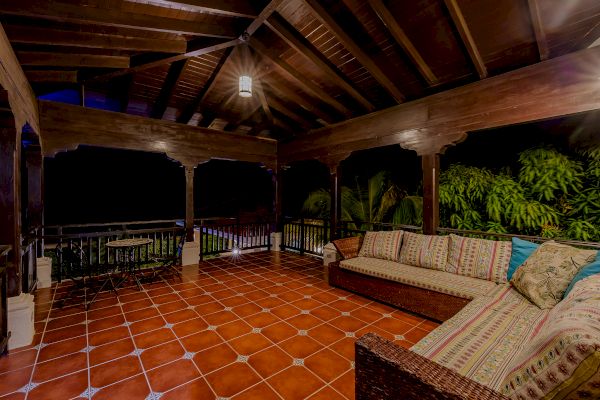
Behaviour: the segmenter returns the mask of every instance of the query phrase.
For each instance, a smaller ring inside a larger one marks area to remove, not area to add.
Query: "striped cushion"
[[[500,388],[500,392],[513,399],[600,399],[600,275],[593,275],[577,283],[567,297],[550,311],[546,321],[526,346],[526,350],[513,363],[511,370]]]
[[[497,285],[496,289],[491,291],[488,296],[480,296],[473,300],[458,313],[416,344],[411,350],[455,371],[466,377],[495,390],[499,390],[514,361],[524,349],[529,339],[543,322],[548,312],[533,305],[508,285]]]
[[[499,241],[469,238],[459,236],[451,234],[450,239],[448,262],[446,271],[472,277],[489,280],[498,283],[503,283],[507,282],[507,272],[511,257],[512,243],[508,241]]]
[[[399,260],[401,263],[421,267],[445,271],[447,262],[449,238],[446,236],[427,235],[405,232]]]
[[[439,292],[466,299],[472,299],[478,296],[485,295],[498,286],[494,283],[489,281],[462,276],[445,272],[421,268],[390,261],[372,258],[362,257],[358,257],[341,261],[339,267],[349,270],[372,276],[395,281],[409,285]]]
[[[404,232],[400,230],[396,231],[388,231],[366,232],[359,254],[362,257],[370,257],[387,260],[398,261],[398,257],[400,246]]]

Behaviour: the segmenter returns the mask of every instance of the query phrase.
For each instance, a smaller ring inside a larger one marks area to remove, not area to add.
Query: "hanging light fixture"
[[[243,68],[244,73],[241,74],[239,78],[239,96],[247,98],[248,97],[252,97],[252,78],[248,72],[249,68],[249,62],[248,64],[249,55],[249,51],[247,47],[249,36],[248,32],[244,32],[241,37],[243,42],[242,49],[242,62],[245,64]]]

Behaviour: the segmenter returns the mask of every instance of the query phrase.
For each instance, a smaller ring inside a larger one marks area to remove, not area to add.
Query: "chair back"
[[[63,246],[59,243],[56,247],[56,256],[60,264],[59,266],[66,276],[71,279],[75,280],[83,278],[89,274],[89,264],[87,255],[83,249],[75,242],[71,242],[68,246]]]
[[[180,238],[177,248],[175,256],[179,259],[181,259],[184,245],[186,240],[186,236],[185,233],[183,233]]]

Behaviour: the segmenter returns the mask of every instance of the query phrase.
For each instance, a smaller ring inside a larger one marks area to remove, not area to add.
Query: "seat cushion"
[[[401,249],[399,262],[403,264],[445,271],[447,262],[448,254],[449,236],[426,235],[409,232],[405,232]]]
[[[366,232],[359,252],[359,256],[366,257],[370,257],[393,261],[398,261],[400,248],[404,231],[399,230],[394,231],[388,231]]]
[[[514,361],[535,331],[542,323],[548,312],[533,305],[508,285],[499,285],[486,296],[480,296],[473,300],[458,313],[416,344],[411,350],[455,371],[494,390],[498,390]]]
[[[597,255],[597,250],[584,250],[551,241],[543,243],[517,270],[510,281],[517,290],[540,308],[550,309],[563,299],[564,293],[572,280],[582,267],[594,261]]]
[[[535,333],[520,356],[515,360],[499,391],[512,399],[600,399],[600,275],[593,275],[576,283],[570,294],[549,312],[545,322]]]
[[[490,281],[453,274],[447,272],[411,266],[390,261],[366,257],[358,257],[341,261],[339,267],[349,270],[414,286],[443,293],[462,298],[469,299],[479,296],[484,295],[494,289],[497,285]]]
[[[464,237],[450,234],[450,241],[448,261],[446,271],[472,277],[489,280],[498,283],[507,283],[507,273],[511,256],[512,243],[508,241],[499,241]]]

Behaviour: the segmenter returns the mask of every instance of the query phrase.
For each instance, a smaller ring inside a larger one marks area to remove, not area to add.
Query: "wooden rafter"
[[[304,57],[317,66],[335,85],[340,87],[350,95],[361,105],[368,111],[374,111],[375,107],[368,101],[326,57],[311,43],[280,15],[275,13],[264,23],[291,47]]]
[[[214,88],[218,77],[224,65],[229,58],[234,48],[232,47],[228,47],[219,61],[212,74],[196,97],[185,109],[177,119],[177,122],[185,123],[189,123],[193,115],[208,96],[208,95]]]
[[[24,66],[79,67],[112,68],[125,68],[129,67],[129,57],[125,56],[115,56],[99,55],[81,54],[63,53],[45,52],[21,51],[17,53],[20,63]]]
[[[541,62],[549,58],[549,51],[545,32],[540,12],[539,4],[538,0],[528,0],[528,3],[531,21],[533,29],[536,39],[538,50],[540,57]]]
[[[63,22],[72,22],[82,24],[89,24],[122,27],[179,34],[184,34],[198,36],[205,36],[221,38],[233,38],[237,36],[235,28],[222,23],[188,21],[171,18],[159,17],[122,11],[117,9],[86,7],[75,1],[71,1],[71,4],[49,0],[3,0],[0,4],[0,13],[52,20]]]
[[[140,52],[186,53],[186,40],[170,40],[150,39],[139,37],[70,31],[29,26],[23,26],[7,25],[5,29],[10,40],[14,43],[18,43],[42,45],[51,45],[70,46],[88,48],[110,49],[121,50],[132,50]]]
[[[329,13],[319,0],[304,0],[304,1],[323,25],[327,27],[329,31],[337,37],[340,42],[369,72],[398,103],[404,102],[405,97],[384,71],[377,64],[351,37],[336,21],[334,17]]]
[[[162,119],[164,113],[175,88],[189,60],[181,60],[171,64],[159,95],[155,101],[150,116],[154,118]]]
[[[352,113],[349,109],[319,86],[301,74],[285,61],[271,53],[264,45],[257,40],[253,38],[250,42],[251,47],[261,55],[271,61],[271,64],[283,75],[289,78],[299,85],[302,89],[323,101],[348,118],[352,116]]]
[[[273,121],[274,119],[272,112],[262,87],[259,80],[255,80],[255,91],[257,94],[260,101],[261,106],[265,115],[269,121]]]
[[[387,7],[382,0],[368,0],[370,5],[381,20],[397,43],[405,52],[415,65],[423,77],[430,85],[434,85],[438,83],[438,79],[431,70],[418,51]]]
[[[213,14],[234,17],[238,17],[255,18],[258,14],[251,4],[251,0],[237,0],[233,1],[213,0],[154,0],[154,2],[158,4],[175,5],[183,5],[190,6],[195,10],[203,12],[207,12]]]
[[[44,83],[77,83],[78,76],[77,71],[53,70],[32,70],[28,71],[25,71],[25,76],[26,75],[29,82]]]
[[[468,26],[459,6],[457,0],[444,0],[445,4],[457,29],[473,63],[481,79],[486,78],[488,74],[487,69]]]
[[[271,92],[277,93],[282,95],[286,98],[294,102],[307,111],[312,114],[316,116],[323,121],[325,122],[320,125],[326,125],[335,122],[330,115],[324,112],[309,99],[305,98],[287,85],[283,84],[275,83],[273,81],[269,81],[264,83],[267,84],[271,90]]]
[[[273,109],[277,111],[291,120],[299,124],[304,128],[309,128],[310,126],[304,118],[300,116],[295,112],[288,107],[275,96],[271,96],[269,100],[270,104],[271,104]]]

